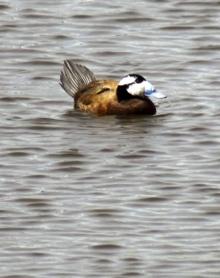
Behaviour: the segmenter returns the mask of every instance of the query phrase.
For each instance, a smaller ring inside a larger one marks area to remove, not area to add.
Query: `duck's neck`
[[[128,93],[126,89],[126,86],[118,86],[116,91],[117,97],[119,102],[124,101],[126,101],[132,99],[138,99],[142,100],[146,104],[148,112],[148,114],[153,115],[156,113],[156,108],[153,102],[147,97],[134,95],[136,96],[134,96]]]
[[[138,97],[136,96],[134,96],[128,93],[127,90],[127,86],[124,85],[122,86],[119,85],[117,88],[116,92],[117,96],[119,102],[127,100],[134,98]]]

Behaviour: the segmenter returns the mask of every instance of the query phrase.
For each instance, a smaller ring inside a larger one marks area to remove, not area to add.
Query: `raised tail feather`
[[[88,85],[91,82],[96,80],[96,79],[93,73],[86,67],[82,65],[74,63],[74,60],[66,60],[65,59],[63,68],[60,75],[60,84],[63,89],[72,97],[74,98],[78,95],[77,94],[84,90]]]

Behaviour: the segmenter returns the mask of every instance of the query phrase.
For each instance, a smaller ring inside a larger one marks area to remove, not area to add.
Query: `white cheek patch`
[[[141,83],[135,83],[130,85],[127,89],[128,93],[130,93],[132,95],[139,95],[139,96],[143,95],[145,86],[144,86],[143,82]]]
[[[120,80],[119,84],[120,86],[127,85],[131,84],[131,83],[135,82],[135,78],[131,76],[130,77],[129,75],[125,77]]]

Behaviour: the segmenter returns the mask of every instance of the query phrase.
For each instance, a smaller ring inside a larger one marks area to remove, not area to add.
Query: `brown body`
[[[68,94],[74,98],[74,107],[80,111],[92,113],[100,116],[105,115],[118,114],[116,115],[135,114],[145,114],[152,115],[156,113],[156,109],[152,101],[148,98],[132,97],[132,98],[119,101],[117,95],[118,81],[112,80],[96,80],[92,72],[91,72],[85,67],[81,65],[75,64],[70,60],[66,60],[64,64],[64,68],[61,74],[61,85]]]
[[[75,108],[79,108],[82,111],[93,113],[101,116],[103,115],[120,114],[118,115],[125,114],[153,114],[157,111],[153,108],[152,109],[152,104],[145,100],[138,98],[134,98],[124,101],[118,102],[116,91],[118,84],[118,82],[114,80],[101,80],[97,81],[94,81],[90,83],[86,89],[75,97]]]

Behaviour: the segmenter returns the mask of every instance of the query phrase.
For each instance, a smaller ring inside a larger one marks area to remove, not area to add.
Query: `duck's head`
[[[129,74],[120,80],[118,85],[117,90],[118,101],[126,100],[135,97],[143,98],[154,97],[160,99],[165,98],[166,96],[155,89],[153,85],[142,76],[138,74]]]

